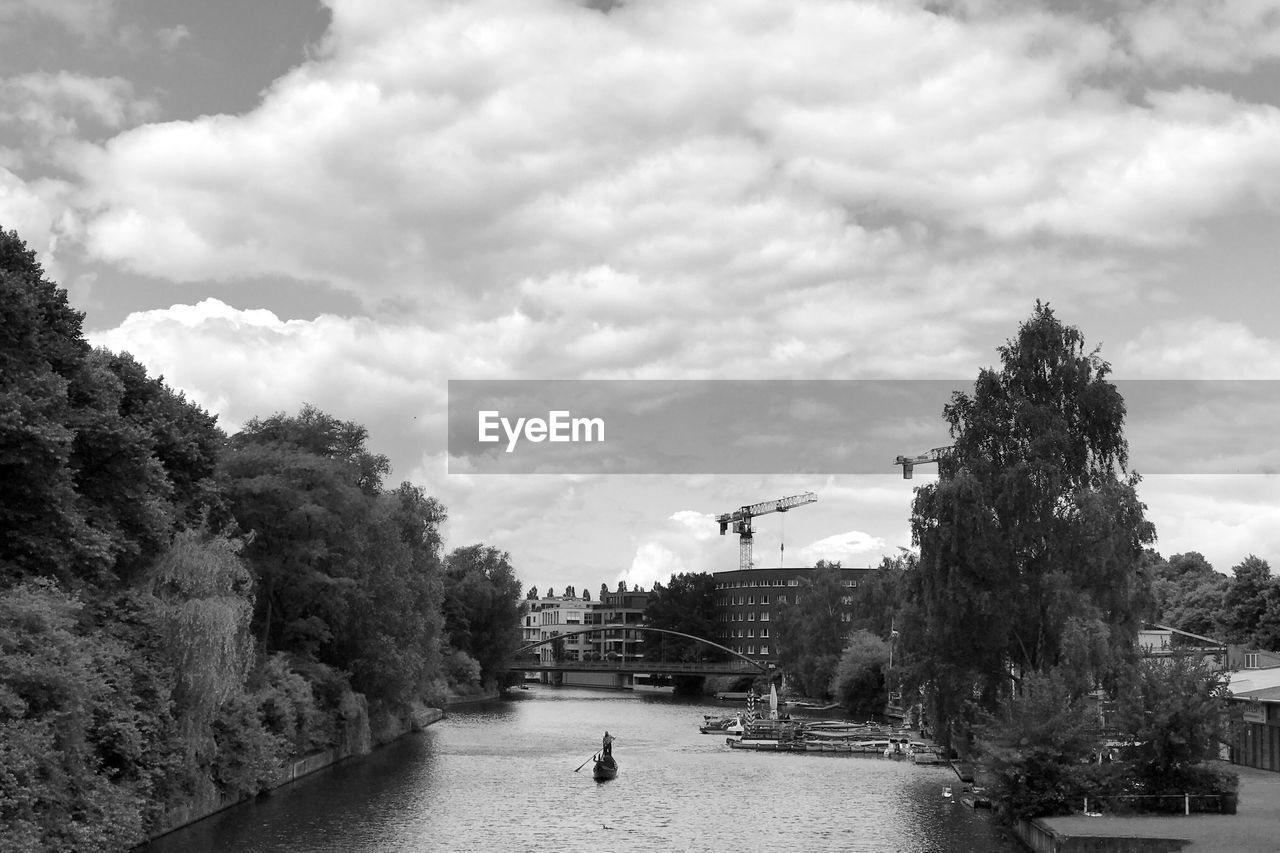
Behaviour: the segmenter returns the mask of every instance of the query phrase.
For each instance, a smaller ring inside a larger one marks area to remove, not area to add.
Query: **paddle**
[[[594,754],[580,765],[574,772],[580,771],[586,764],[592,761],[597,758],[600,753],[596,752],[598,753]]]

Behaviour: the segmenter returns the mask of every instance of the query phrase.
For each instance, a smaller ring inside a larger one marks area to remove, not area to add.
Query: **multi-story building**
[[[634,660],[641,656],[640,647],[643,641],[643,632],[635,629],[644,622],[644,615],[650,592],[638,591],[604,593],[588,617],[593,625],[601,626],[602,632],[591,637],[598,643],[597,652],[601,660]]]
[[[749,658],[763,660],[777,657],[772,628],[780,608],[787,603],[794,603],[802,590],[801,581],[813,571],[812,567],[741,569],[714,573],[716,588],[717,642]],[[879,568],[841,568],[842,583],[848,591],[843,602],[850,608],[841,614],[842,620],[852,623],[854,590]]]

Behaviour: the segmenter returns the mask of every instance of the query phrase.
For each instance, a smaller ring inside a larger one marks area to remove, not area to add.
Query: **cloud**
[[[116,0],[0,0],[0,24],[32,18],[44,18],[54,21],[74,34],[85,37],[103,35],[114,16],[116,7]]]
[[[1185,320],[1169,321],[1144,328],[1123,347],[1117,362],[1126,366],[1125,377],[1183,379],[1280,379],[1280,339],[1257,334],[1242,322],[1199,317]]]
[[[812,564],[818,560],[837,561],[850,566],[854,560],[865,560],[865,555],[886,549],[886,540],[857,530],[854,530],[826,537],[803,547],[800,551],[801,563]]]
[[[1164,71],[1189,68],[1236,72],[1246,71],[1258,63],[1280,57],[1280,3],[1275,0],[1158,0],[1141,4],[1123,18],[1128,28],[1134,54],[1144,62]]]
[[[586,286],[594,270],[639,283],[659,298],[699,282],[705,313],[712,294],[760,304],[783,282],[791,288],[856,288],[881,276],[906,252],[932,248],[928,239],[903,237],[919,225],[925,235],[974,232],[998,241],[1040,234],[1143,246],[1185,238],[1191,225],[1253,194],[1274,194],[1280,120],[1271,108],[1155,91],[1140,105],[1095,83],[1118,49],[1104,27],[1039,14],[964,22],[905,7],[834,2],[782,6],[690,0],[624,5],[606,15],[565,2],[370,5],[337,0],[325,48],[316,59],[277,81],[252,113],[152,125],[121,134],[79,163],[93,208],[88,244],[99,257],[146,274],[181,280],[271,275],[322,281],[379,300],[412,300],[424,312],[486,309],[458,297],[465,286],[499,297]]]
[[[714,515],[690,510],[683,510],[673,514],[670,518],[686,527],[696,541],[705,541],[713,539],[719,534],[719,527]]]

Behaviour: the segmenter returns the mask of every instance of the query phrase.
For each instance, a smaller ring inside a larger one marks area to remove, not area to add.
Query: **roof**
[[[1252,698],[1262,700],[1280,699],[1280,667],[1239,670],[1230,673],[1228,686],[1234,698]]]

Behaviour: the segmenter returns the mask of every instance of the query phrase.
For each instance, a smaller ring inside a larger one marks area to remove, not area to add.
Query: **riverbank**
[[[420,706],[401,717],[388,717],[382,721],[378,731],[373,734],[369,743],[360,748],[336,748],[301,756],[286,764],[267,787],[252,797],[224,797],[191,802],[186,806],[169,812],[163,828],[135,846],[133,850],[145,850],[151,842],[241,804],[252,801],[255,797],[280,789],[316,772],[382,747],[413,731],[418,731],[443,719],[446,714],[444,709]]]
[[[1235,765],[1224,765],[1239,775],[1239,798],[1236,815],[1199,814],[1175,816],[1140,815],[1091,817],[1082,814],[1041,819],[1036,822],[1044,826],[1057,841],[1054,851],[1137,851],[1178,850],[1182,853],[1274,853],[1280,834],[1280,810],[1275,809],[1280,800],[1280,773]],[[1128,840],[1127,847],[1112,846],[1124,840]]]

